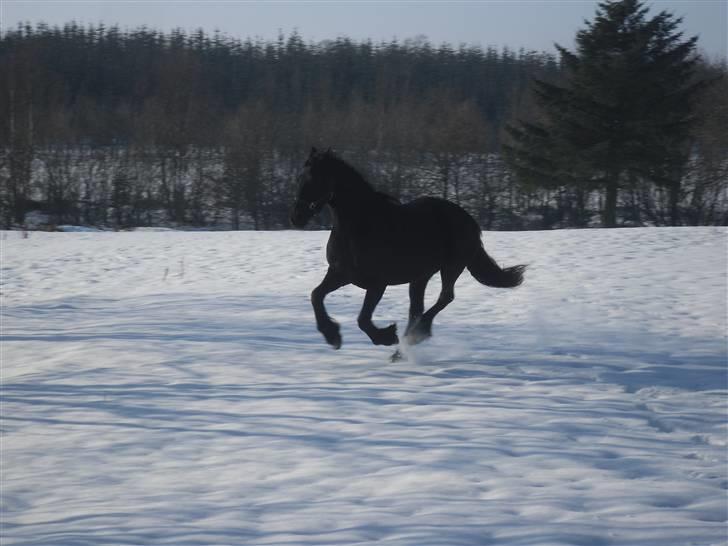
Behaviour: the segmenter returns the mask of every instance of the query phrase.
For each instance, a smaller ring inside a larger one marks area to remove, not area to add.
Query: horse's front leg
[[[373,324],[372,319],[373,312],[385,291],[386,285],[371,287],[367,289],[363,305],[358,318],[358,325],[370,338],[375,345],[393,345],[398,343],[398,338],[396,332],[396,324],[392,324],[385,328],[378,328]]]
[[[336,349],[341,347],[342,339],[340,333],[340,327],[327,313],[324,304],[324,299],[326,295],[345,285],[349,284],[349,281],[342,275],[330,267],[321,283],[311,292],[311,300],[317,324],[317,328],[325,337],[326,341]]]

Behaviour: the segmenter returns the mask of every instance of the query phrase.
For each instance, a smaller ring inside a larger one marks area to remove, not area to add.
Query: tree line
[[[568,86],[575,67],[549,54],[530,51],[431,44],[427,39],[375,43],[344,38],[308,44],[296,33],[271,41],[238,39],[218,33],[176,31],[164,33],[145,28],[130,30],[70,23],[61,27],[23,25],[0,35],[0,67],[6,76],[0,84],[0,221],[6,227],[23,225],[32,211],[42,211],[50,224],[73,223],[122,228],[147,225],[272,229],[287,227],[288,208],[296,191],[295,176],[311,146],[334,147],[382,190],[404,199],[430,193],[456,201],[476,216],[485,229],[520,229],[599,225],[725,224],[728,217],[727,175],[726,116],[725,64],[694,58],[689,81],[714,81],[688,97],[691,121],[682,141],[678,191],[638,171],[623,171],[612,224],[605,217],[606,193],[594,176],[534,176],[523,154],[507,153],[532,142],[555,158],[555,149],[522,132],[525,125],[544,131],[546,117],[540,91]]]

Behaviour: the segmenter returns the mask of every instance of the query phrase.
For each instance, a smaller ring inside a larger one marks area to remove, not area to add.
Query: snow
[[[98,228],[86,226],[66,225],[60,225],[56,227],[56,231],[65,232],[100,232],[104,230]]]
[[[348,286],[327,297],[328,311],[342,324],[343,348],[334,352],[316,331],[308,295],[324,274],[326,232],[182,232],[2,234],[2,527],[2,545],[281,545],[368,544],[430,546],[481,545],[726,545],[727,496],[726,227],[485,233],[485,247],[502,265],[530,264],[523,287],[502,291],[479,286],[466,272],[456,286],[456,300],[436,318],[432,340],[409,350],[410,360],[390,364],[391,349],[373,346],[355,324],[364,292]],[[391,287],[374,315],[380,326],[396,320],[403,329],[407,310],[407,287]],[[432,281],[427,302],[436,299],[438,282]]]

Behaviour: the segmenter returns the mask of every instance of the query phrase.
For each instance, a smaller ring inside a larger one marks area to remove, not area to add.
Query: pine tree
[[[665,11],[649,19],[642,0],[609,0],[599,4],[595,19],[577,33],[575,54],[557,45],[566,72],[565,85],[535,81],[535,92],[542,119],[535,122],[521,122],[509,128],[512,141],[506,149],[511,165],[522,178],[543,185],[573,185],[604,191],[603,224],[609,227],[617,225],[618,191],[639,179],[647,179],[670,190],[673,204],[672,221],[677,224],[681,168],[686,163],[693,95],[702,84],[694,81],[696,37],[685,40],[678,28],[682,20]]]

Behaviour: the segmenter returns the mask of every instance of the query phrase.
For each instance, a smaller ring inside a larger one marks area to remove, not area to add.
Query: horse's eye
[[[317,203],[315,202],[311,202],[309,206],[309,209],[313,211],[314,210],[317,208]]]

